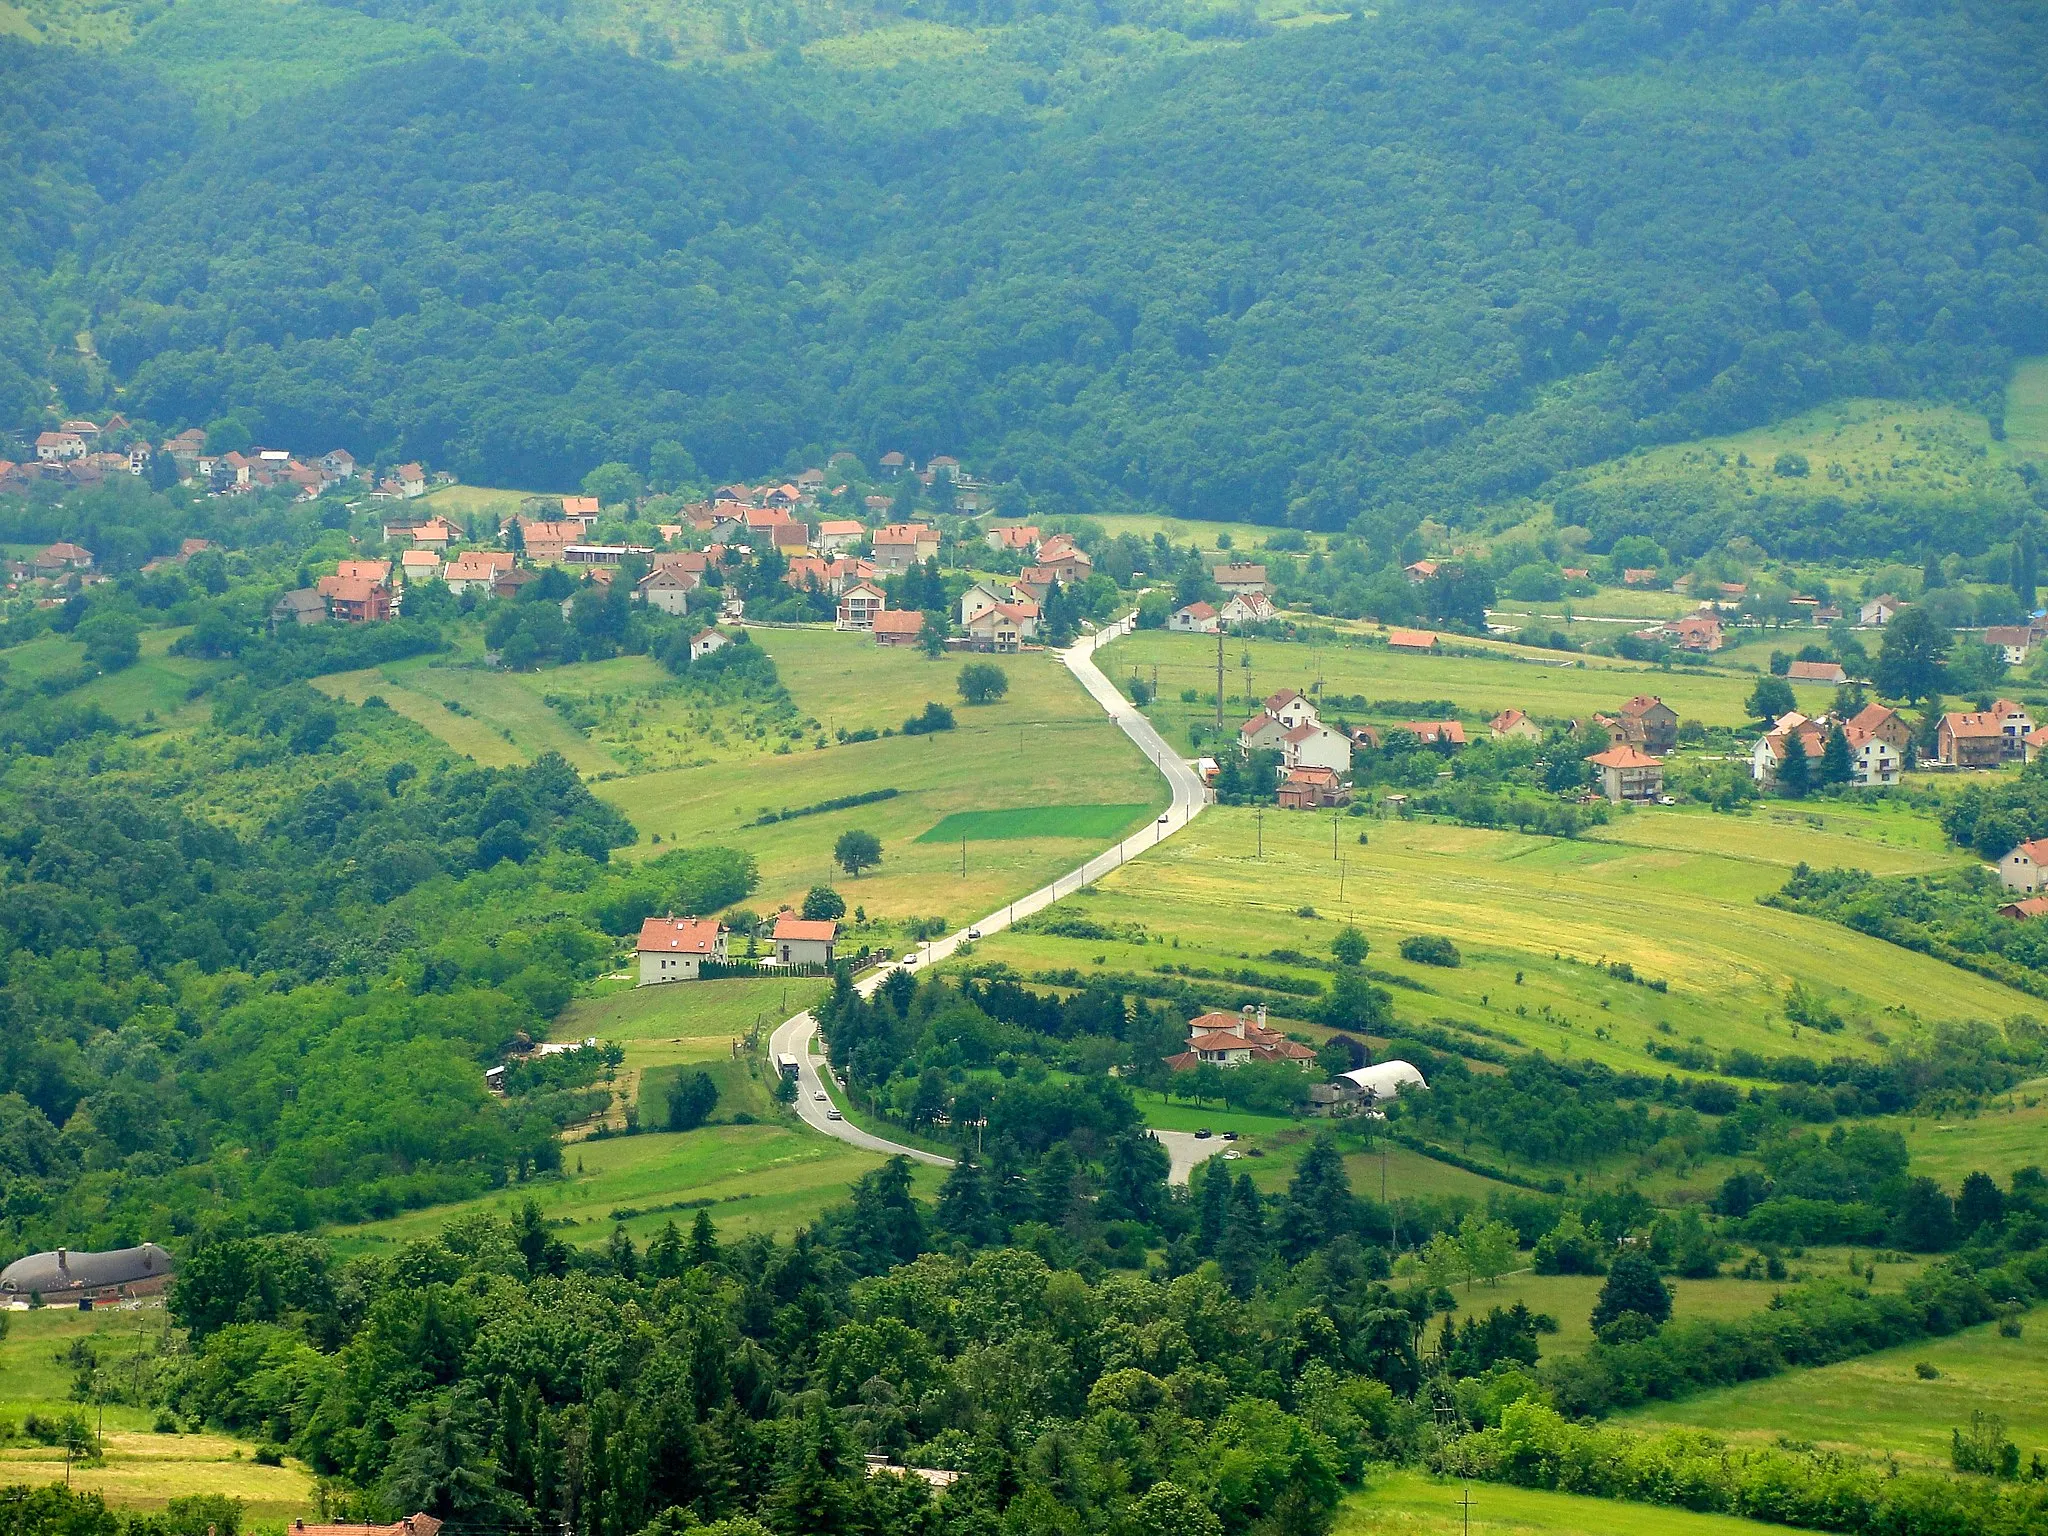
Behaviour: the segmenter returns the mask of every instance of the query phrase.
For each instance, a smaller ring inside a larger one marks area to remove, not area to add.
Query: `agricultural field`
[[[1658,1040],[1760,1051],[1875,1054],[1938,1019],[2003,1018],[2028,1006],[2009,989],[1838,926],[1757,905],[1800,862],[1841,862],[1848,852],[1867,867],[1928,868],[1942,859],[1921,847],[1853,838],[1854,819],[1823,828],[1779,822],[1761,836],[1751,820],[1649,810],[1624,817],[1597,840],[1564,841],[1441,824],[1217,808],[1133,868],[1106,877],[1071,904],[1105,924],[1142,923],[1151,942],[1062,938],[1034,932],[996,934],[977,955],[1027,972],[1070,967],[1135,972],[1183,966],[1215,973],[1249,963],[1278,974],[1317,975],[1264,957],[1277,948],[1322,955],[1341,922],[1356,921],[1373,946],[1368,964],[1392,976],[1396,1017],[1488,1031],[1495,1042],[1641,1069],[1653,1064],[1643,1047]],[[1781,997],[1795,978],[1824,993],[1850,1023],[1846,1032],[1820,1037],[1785,1020]],[[1414,933],[1444,933],[1464,952],[1455,970],[1411,964],[1397,955],[1399,940]],[[1605,965],[1621,959],[1668,991],[1612,977]]]
[[[2015,453],[2048,456],[2048,358],[2036,357],[2020,361],[2008,387],[2006,406],[2007,442]]]
[[[1330,645],[1232,637],[1225,644],[1226,729],[1232,729],[1266,697],[1283,687],[1309,691],[1320,678],[1323,693],[1396,701],[1453,700],[1467,722],[1483,722],[1502,709],[1519,708],[1539,720],[1575,719],[1614,709],[1638,691],[1659,695],[1683,717],[1734,728],[1748,719],[1744,701],[1756,682],[1753,674],[1699,670],[1670,671],[1596,658],[1561,663],[1558,654],[1501,646],[1490,656],[1404,654],[1378,646]],[[1129,678],[1157,679],[1158,694],[1146,713],[1168,738],[1187,744],[1190,726],[1214,724],[1215,641],[1208,637],[1143,630],[1118,644],[1105,661],[1105,672],[1127,690]],[[1803,707],[1817,712],[1832,703],[1832,688],[1795,684],[1795,694]],[[1406,718],[1406,710],[1363,711],[1365,719]]]
[[[1437,1479],[1419,1472],[1397,1471],[1369,1478],[1367,1487],[1345,1499],[1338,1512],[1333,1536],[1758,1536],[1775,1528],[1732,1517],[1495,1484],[1465,1484]]]
[[[1971,1171],[1984,1171],[2004,1183],[2018,1167],[2048,1166],[2048,1077],[2019,1085],[1972,1116],[1958,1116],[1948,1120],[1914,1119],[1901,1126],[1895,1121],[1888,1123],[1906,1135],[1915,1169],[1954,1187]]]
[[[511,1218],[528,1198],[535,1200],[565,1241],[584,1246],[604,1242],[620,1224],[641,1245],[671,1219],[687,1229],[697,1208],[706,1208],[723,1236],[768,1232],[784,1238],[842,1199],[848,1184],[885,1161],[882,1157],[798,1128],[793,1118],[774,1123],[710,1125],[686,1133],[653,1132],[577,1142],[565,1148],[564,1172],[468,1201],[426,1208],[382,1221],[330,1230],[336,1253],[389,1252],[404,1241],[437,1233],[449,1220],[480,1210]],[[926,1198],[935,1192],[942,1171],[919,1166],[918,1189]]]
[[[1948,1469],[1951,1429],[1968,1428],[1973,1410],[2000,1414],[2023,1457],[2048,1449],[2048,1309],[2036,1308],[2023,1319],[2020,1338],[2000,1337],[1996,1324],[1984,1324],[1944,1339],[1929,1340],[1835,1364],[1714,1391],[1676,1403],[1658,1403],[1627,1413],[1621,1421],[1645,1430],[1705,1429],[1738,1444],[1769,1446],[1785,1439],[1852,1454],[1895,1457],[1903,1466],[1929,1470]],[[1932,1366],[1935,1376],[1922,1376],[1921,1365]]]
[[[435,489],[414,503],[423,515],[440,515],[461,526],[477,523],[502,522],[518,512],[523,502],[531,497],[559,495],[563,493],[455,484]]]
[[[302,1465],[292,1462],[274,1468],[254,1463],[255,1445],[216,1433],[179,1434],[154,1431],[154,1411],[125,1403],[78,1402],[72,1391],[82,1359],[92,1358],[108,1391],[128,1395],[147,1378],[148,1367],[166,1336],[167,1320],[160,1304],[87,1312],[55,1307],[3,1314],[8,1328],[0,1343],[0,1421],[10,1428],[9,1443],[0,1446],[0,1483],[39,1484],[67,1479],[64,1450],[30,1443],[11,1433],[32,1413],[51,1418],[79,1412],[95,1430],[104,1423],[105,1456],[101,1464],[74,1464],[68,1471],[74,1486],[100,1492],[111,1502],[128,1507],[159,1508],[171,1498],[218,1491],[245,1500],[256,1518],[280,1518],[302,1512],[311,1505],[313,1480]]]

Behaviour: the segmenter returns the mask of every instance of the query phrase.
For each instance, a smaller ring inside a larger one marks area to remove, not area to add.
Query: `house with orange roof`
[[[872,631],[878,645],[895,646],[909,646],[918,642],[924,628],[924,615],[916,610],[885,610],[876,612],[873,618]]]
[[[865,525],[855,519],[828,519],[820,522],[814,542],[817,549],[828,558],[848,552],[859,547],[868,534]]]
[[[2008,760],[2023,760],[2027,754],[2034,724],[2024,707],[2010,700],[1999,699],[1988,712],[1952,712],[1944,715],[1937,730],[1938,762],[1956,768],[1989,768]]]
[[[1602,791],[1612,803],[1642,803],[1654,801],[1662,794],[1664,765],[1661,760],[1628,743],[1621,743],[1588,757],[1587,761],[1597,770]]]
[[[1228,1068],[1256,1061],[1285,1061],[1305,1071],[1313,1070],[1317,1058],[1314,1050],[1269,1027],[1265,1005],[1247,1005],[1237,1013],[1213,1012],[1203,1014],[1189,1021],[1188,1050],[1164,1059],[1170,1070],[1189,1071],[1204,1064]]]
[[[387,621],[392,615],[391,592],[387,585],[362,578],[335,576],[322,577],[315,587],[320,596],[325,598],[333,618],[344,623],[362,623]]]
[[[562,497],[561,519],[567,521],[577,521],[588,525],[598,520],[601,510],[598,498],[594,496],[579,495]]]
[[[1205,601],[1197,601],[1175,610],[1169,617],[1168,628],[1174,632],[1208,634],[1215,634],[1220,626],[1220,613],[1216,607]]]
[[[727,959],[726,930],[717,919],[667,916],[647,918],[642,924],[637,946],[640,986],[699,978],[703,962]]]
[[[1009,527],[991,529],[984,535],[984,542],[993,550],[1013,552],[1028,557],[1034,552],[1042,539],[1041,531],[1035,526],[1026,524]]]
[[[565,561],[567,548],[583,539],[583,526],[578,522],[554,520],[521,523],[521,532],[526,556],[531,563],[538,565],[559,565]]]
[[[873,538],[874,562],[878,571],[885,574],[900,574],[915,565],[936,559],[940,549],[940,536],[937,529],[925,524],[900,523],[888,525],[876,531]]]
[[[831,920],[808,920],[784,911],[778,917],[771,933],[772,963],[778,965],[833,965],[837,931],[836,922]]]
[[[1541,739],[1541,731],[1522,710],[1510,708],[1499,713],[1489,723],[1490,737],[1495,740],[1509,739],[1536,740]]]
[[[846,588],[840,595],[835,618],[835,627],[840,630],[875,631],[877,618],[886,611],[886,596],[878,586],[863,582]]]
[[[1324,767],[1304,766],[1289,769],[1276,788],[1278,807],[1284,810],[1311,810],[1340,806],[1350,803],[1352,797],[1351,790],[1335,770]]]

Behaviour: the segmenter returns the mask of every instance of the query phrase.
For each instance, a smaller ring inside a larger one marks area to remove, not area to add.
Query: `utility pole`
[[[1470,1514],[1472,1503],[1469,1492],[1469,1485],[1463,1489],[1463,1496],[1459,1502],[1463,1513],[1463,1524],[1464,1536],[1469,1536],[1470,1530]]]
[[[1257,856],[1261,861],[1263,857],[1263,806],[1255,809],[1255,818],[1258,839],[1257,846]]]
[[[1223,728],[1224,668],[1224,652],[1225,634],[1224,627],[1219,623],[1217,634],[1215,727],[1220,736]]]
[[[967,838],[963,833],[961,845],[961,875],[964,880],[967,874]]]
[[[1333,806],[1332,835],[1333,861],[1340,861],[1339,844],[1339,810]]]

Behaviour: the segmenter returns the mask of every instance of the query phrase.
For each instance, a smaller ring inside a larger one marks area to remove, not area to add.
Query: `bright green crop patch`
[[[1025,807],[1001,810],[958,812],[946,817],[916,839],[922,843],[1007,840],[1037,837],[1112,838],[1149,813],[1149,807],[1141,804],[1092,804],[1080,805]]]

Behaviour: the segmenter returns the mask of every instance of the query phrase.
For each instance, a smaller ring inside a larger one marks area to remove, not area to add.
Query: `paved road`
[[[1208,803],[1207,791],[1198,774],[1159,735],[1147,719],[1121,695],[1094,664],[1094,651],[1131,631],[1136,621],[1133,614],[1060,653],[1065,664],[1106,713],[1154,762],[1168,782],[1173,800],[1159,820],[1039,889],[970,925],[986,937],[1052,904],[1061,892],[1069,892],[1122,866],[1191,822]],[[899,1155],[941,1166],[952,1166],[952,1159],[892,1142],[828,1116],[830,1084],[820,1076],[820,1060],[813,1055],[816,1031],[815,1019],[808,1011],[785,1022],[771,1034],[771,1056],[794,1055],[799,1061],[797,1113],[813,1129],[867,1150]],[[968,928],[926,943],[898,962],[871,971],[856,984],[863,996],[871,995],[890,971],[901,967],[919,972],[951,956],[967,938]]]
[[[1188,1184],[1194,1166],[1222,1153],[1232,1145],[1218,1136],[1199,1140],[1193,1132],[1154,1129],[1151,1133],[1168,1151],[1171,1166],[1168,1181],[1169,1185],[1184,1186]]]

